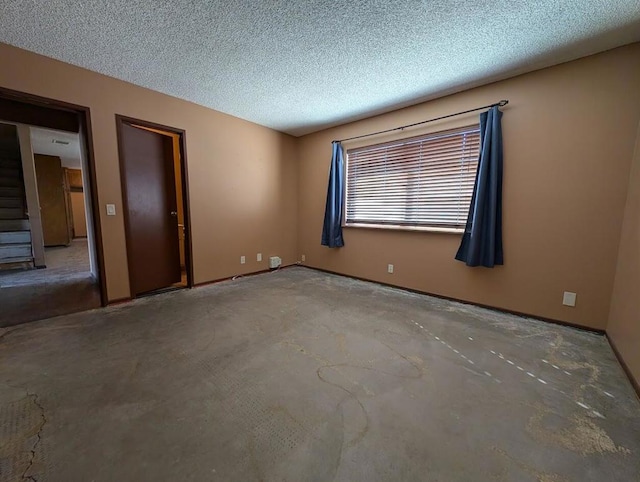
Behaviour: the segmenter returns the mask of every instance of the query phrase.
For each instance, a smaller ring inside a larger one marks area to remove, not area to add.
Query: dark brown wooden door
[[[64,182],[63,171],[60,158],[55,156],[35,154],[34,158],[38,196],[40,205],[43,235],[45,246],[61,246],[70,244],[70,229],[68,221],[66,195],[64,189]]]
[[[167,287],[181,280],[181,275],[177,219],[177,207],[173,158],[173,145],[170,137],[145,130],[123,123],[121,133],[122,165],[124,182],[128,254],[132,295],[136,295]]]

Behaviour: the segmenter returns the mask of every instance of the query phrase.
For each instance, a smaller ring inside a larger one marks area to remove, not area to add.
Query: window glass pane
[[[383,224],[417,226],[452,227],[457,228],[464,227],[473,190],[478,161],[480,138],[478,125],[457,130],[442,132],[395,142],[347,150],[347,187],[346,224]]]

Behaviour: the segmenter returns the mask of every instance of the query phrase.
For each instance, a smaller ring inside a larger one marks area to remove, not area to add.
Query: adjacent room
[[[0,234],[0,481],[540,481],[640,481],[640,5],[632,0],[479,4],[451,2],[150,2],[116,0],[112,2],[4,2],[0,7]]]
[[[0,326],[9,326],[59,315],[88,310],[100,306],[100,292],[91,263],[90,251],[93,247],[88,239],[87,218],[79,134],[40,128],[26,125],[0,124],[6,149],[2,161],[4,169],[0,178],[3,210],[0,219],[0,281],[2,308],[0,315]]]

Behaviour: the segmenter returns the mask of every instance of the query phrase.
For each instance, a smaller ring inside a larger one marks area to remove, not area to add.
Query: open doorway
[[[145,295],[193,286],[189,221],[185,134],[183,130],[116,115],[128,260],[131,291],[132,298]]]
[[[0,327],[96,308],[106,303],[102,265],[101,243],[97,235],[99,222],[94,206],[95,180],[90,138],[88,110],[66,104],[57,109],[57,102],[2,89],[0,95],[0,237]]]
[[[0,297],[2,305],[0,312],[0,326],[6,326],[99,307],[101,303],[98,279],[91,265],[90,248],[87,235],[87,207],[85,202],[82,159],[79,134],[45,129],[29,126],[0,123],[0,141],[4,148],[0,153]]]
[[[85,283],[91,281],[93,297],[87,296],[82,300],[89,307],[95,307],[98,300],[94,298],[97,292],[95,270],[92,266],[88,236],[87,219],[91,217],[89,200],[85,195],[86,176],[87,170],[83,163],[79,134],[34,127],[30,128],[36,176],[36,184],[40,206],[46,269],[50,271],[64,269],[67,274],[67,279],[72,278]]]

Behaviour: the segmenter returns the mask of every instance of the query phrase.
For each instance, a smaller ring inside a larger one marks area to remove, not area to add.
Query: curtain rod
[[[472,112],[480,110],[497,106],[502,107],[508,104],[509,100],[502,100],[498,102],[493,104],[475,108],[460,112],[439,117],[415,123],[398,127],[371,133],[333,141],[331,142],[341,142],[363,138],[399,130],[403,130],[407,128],[439,120]]]

